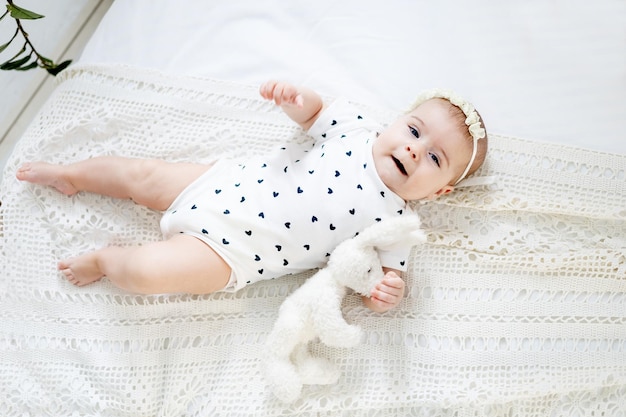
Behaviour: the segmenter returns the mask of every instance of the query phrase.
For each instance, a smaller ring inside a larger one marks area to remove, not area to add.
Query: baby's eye
[[[419,131],[415,128],[411,126],[409,126],[409,127],[411,134],[417,138],[421,137]]]
[[[440,163],[439,159],[437,155],[431,153],[430,156],[432,160],[436,163],[438,167],[440,167]]]

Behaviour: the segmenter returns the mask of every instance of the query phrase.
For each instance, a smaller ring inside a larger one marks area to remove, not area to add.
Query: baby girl
[[[210,164],[180,163],[118,157],[100,157],[65,165],[54,165],[43,162],[24,163],[15,174],[19,180],[54,187],[68,196],[83,191],[128,199],[164,213],[160,224],[166,240],[128,247],[111,246],[58,262],[58,267],[70,282],[82,286],[106,277],[118,287],[137,293],[207,293],[238,290],[255,282],[324,266],[330,253],[340,242],[353,236],[375,222],[407,213],[407,201],[433,199],[453,191],[456,185],[479,167],[485,159],[487,139],[482,119],[472,105],[450,92],[432,91],[421,96],[412,109],[384,128],[341,100],[327,104],[312,90],[282,82],[269,81],[261,86],[259,94],[281,106],[286,114],[316,140],[314,144],[289,145],[245,161],[219,160]],[[402,298],[405,284],[401,276],[410,248],[380,253],[385,274],[370,296],[362,299],[373,311],[384,312],[396,306]]]

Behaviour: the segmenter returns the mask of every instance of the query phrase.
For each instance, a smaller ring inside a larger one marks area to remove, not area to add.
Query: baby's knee
[[[163,293],[162,283],[163,281],[162,273],[150,253],[143,248],[138,248],[124,260],[119,260],[124,262],[123,273],[119,277],[121,281],[116,284],[130,292],[141,294],[150,294]]]
[[[127,276],[123,288],[132,293],[145,295],[169,293],[173,292],[169,285],[163,285],[163,279],[148,271],[140,271],[140,272]]]
[[[164,192],[167,188],[164,182],[166,179],[163,175],[166,165],[164,161],[153,159],[136,159],[130,172],[128,182],[130,186],[129,194],[135,202],[153,209],[164,210],[171,204],[171,197]]]
[[[151,294],[162,292],[158,290],[155,285],[155,281],[151,278],[149,274],[140,273],[138,274],[130,274],[125,277],[124,289],[133,293],[146,295]]]

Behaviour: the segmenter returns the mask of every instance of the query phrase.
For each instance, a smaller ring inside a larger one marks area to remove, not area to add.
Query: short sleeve
[[[343,98],[337,98],[325,108],[318,118],[308,130],[308,134],[313,137],[316,141],[323,142],[333,137],[360,130],[369,131],[378,131],[382,130],[381,124],[356,107]]]
[[[410,255],[411,247],[403,247],[401,248],[395,248],[391,250],[378,250],[379,256],[382,266],[402,271],[407,271],[408,265],[407,266],[409,255]]]

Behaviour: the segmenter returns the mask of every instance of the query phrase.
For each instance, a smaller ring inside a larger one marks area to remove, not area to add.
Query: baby
[[[487,138],[481,118],[471,105],[449,92],[433,91],[421,96],[411,110],[384,129],[340,99],[328,105],[313,90],[271,80],[260,87],[261,96],[274,102],[317,141],[313,144],[284,146],[271,154],[258,156],[244,162],[221,160],[208,164],[182,163],[115,157],[100,157],[65,165],[54,165],[41,162],[25,163],[16,174],[19,180],[54,187],[68,196],[83,191],[128,199],[164,213],[160,224],[166,240],[130,247],[108,247],[58,262],[58,268],[71,283],[80,286],[92,283],[105,276],[118,287],[137,293],[210,293],[221,290],[236,291],[254,282],[324,266],[331,251],[340,243],[377,221],[404,214],[410,200],[431,200],[451,192],[457,184],[483,164],[487,148]],[[402,277],[410,247],[379,254],[386,273],[370,296],[362,300],[373,311],[384,312],[399,304],[405,291]]]

